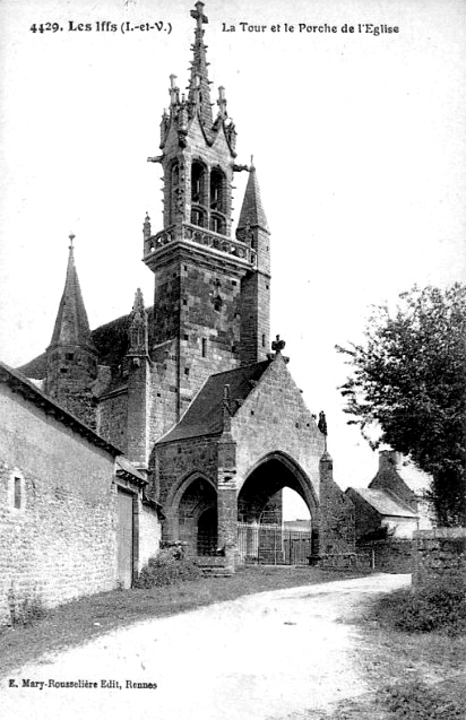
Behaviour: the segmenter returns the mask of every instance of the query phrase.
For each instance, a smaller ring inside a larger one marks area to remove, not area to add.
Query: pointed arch
[[[189,553],[205,555],[213,553],[217,546],[217,492],[215,484],[200,470],[194,469],[184,476],[168,496],[167,501],[167,529],[166,536],[173,540],[185,542]]]
[[[166,505],[173,508],[177,508],[182,497],[185,492],[192,483],[197,480],[201,480],[211,486],[211,487],[216,494],[217,490],[215,483],[200,469],[195,468],[191,470],[181,478],[177,484],[172,488],[166,500]]]
[[[300,495],[308,507],[313,525],[318,523],[319,501],[311,480],[299,464],[289,455],[281,451],[274,451],[264,455],[250,468],[238,492],[238,515],[240,519],[251,520],[257,520],[262,510],[274,495],[285,487],[289,487]]]

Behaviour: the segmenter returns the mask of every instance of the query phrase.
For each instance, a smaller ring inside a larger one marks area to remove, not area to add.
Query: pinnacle
[[[206,51],[207,47],[204,42],[204,33],[203,24],[208,23],[208,18],[203,14],[204,3],[196,2],[194,10],[191,10],[191,16],[196,20],[195,37],[192,47],[193,57],[191,64],[191,75],[189,83],[189,94],[188,99],[190,103],[196,107],[202,121],[209,127],[212,125],[213,120],[210,99],[209,83],[207,71]]]
[[[253,164],[251,164],[249,177],[244,197],[239,220],[238,228],[258,226],[268,231],[268,224],[264,209],[262,204],[256,170]]]
[[[133,307],[133,311],[141,310],[143,311],[145,310],[143,294],[140,288],[137,288],[135,295],[135,297]]]

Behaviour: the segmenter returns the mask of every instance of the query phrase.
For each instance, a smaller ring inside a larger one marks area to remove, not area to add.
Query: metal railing
[[[246,563],[282,565],[308,565],[313,551],[313,543],[312,532],[305,530],[289,530],[278,524],[256,524],[238,523],[238,549],[241,561]]]

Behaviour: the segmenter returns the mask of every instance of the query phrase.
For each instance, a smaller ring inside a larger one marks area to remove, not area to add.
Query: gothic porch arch
[[[272,497],[283,488],[288,487],[298,493],[306,504],[310,512],[312,525],[317,527],[319,516],[319,501],[315,490],[308,476],[299,464],[289,455],[281,451],[274,451],[265,455],[251,467],[238,490],[238,518],[247,521],[258,521],[261,511]]]
[[[319,500],[310,479],[301,466],[292,457],[281,451],[274,451],[265,455],[251,467],[239,489],[237,498],[238,536],[238,562],[293,563],[301,564],[318,553],[319,541]],[[298,493],[308,508],[311,520],[308,530],[286,531],[283,523],[282,490],[287,487]]]

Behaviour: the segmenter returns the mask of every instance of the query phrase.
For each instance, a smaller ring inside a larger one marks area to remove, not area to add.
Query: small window
[[[10,507],[16,510],[23,510],[25,506],[25,490],[24,479],[20,473],[16,470],[10,475],[8,495],[8,500]]]
[[[190,371],[191,370],[187,367],[185,367],[184,369],[184,373],[187,377],[189,375]]]
[[[265,334],[262,334],[262,347],[265,347],[266,341]]]
[[[60,368],[60,373],[63,374],[67,374],[68,370],[67,368]]]
[[[74,353],[70,352],[71,353],[66,353],[66,355],[65,355],[67,360],[71,360],[70,361],[74,359]]]
[[[14,476],[14,507],[18,509],[22,508],[21,507],[22,495],[22,478]]]
[[[207,340],[206,338],[202,338],[202,356],[203,358],[207,357]]]

